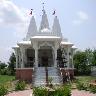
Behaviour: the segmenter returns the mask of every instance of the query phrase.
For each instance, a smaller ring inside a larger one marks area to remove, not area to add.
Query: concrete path
[[[5,96],[32,96],[32,90],[26,90],[24,91],[19,91],[11,93]],[[96,96],[96,94],[93,94],[87,91],[84,91],[72,90],[72,96]]]
[[[32,96],[32,90],[26,90],[22,91],[16,91],[12,93],[10,93],[7,95],[5,96]]]
[[[88,91],[83,91],[85,90],[80,91],[76,90],[72,90],[72,96],[96,96],[96,94],[91,93]]]

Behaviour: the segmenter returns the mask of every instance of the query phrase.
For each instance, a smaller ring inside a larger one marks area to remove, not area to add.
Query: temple
[[[37,84],[43,84],[45,81],[43,77],[45,76],[45,69],[43,68],[47,67],[48,68],[49,76],[53,78],[53,83],[56,84],[61,82],[60,80],[65,76],[66,72],[70,72],[68,73],[72,76],[74,76],[74,71],[73,58],[74,52],[76,48],[73,43],[69,42],[68,39],[64,38],[62,35],[62,34],[58,18],[57,16],[54,16],[54,19],[52,28],[49,27],[49,24],[46,12],[43,10],[42,18],[41,23],[39,29],[37,29],[37,28],[34,16],[31,18],[27,34],[25,38],[25,39],[18,43],[17,44],[17,45],[13,47],[15,51],[16,59],[16,78],[22,80],[24,80],[35,81],[32,83]],[[60,52],[62,52],[61,59],[60,58]]]

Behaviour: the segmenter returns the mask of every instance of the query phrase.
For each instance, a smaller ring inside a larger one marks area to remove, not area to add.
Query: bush
[[[15,86],[15,90],[24,90],[26,86],[26,85],[25,81],[18,81]]]
[[[90,86],[90,92],[95,93],[96,93],[96,86]]]
[[[50,90],[52,89],[47,90],[46,88],[38,87],[34,88],[33,91],[34,96],[71,96],[71,91],[69,86],[65,85],[64,87],[60,87],[55,89]]]
[[[83,83],[78,81],[77,84],[77,89],[80,90],[86,90],[87,92],[88,88],[88,84],[87,83],[85,84]]]
[[[40,87],[35,87],[33,90],[33,92],[34,96],[48,96],[45,94],[48,94],[47,89]]]
[[[71,93],[70,86],[66,85],[64,85],[64,87],[57,88],[55,91],[55,92],[54,96],[71,96]]]
[[[4,85],[0,85],[0,96],[5,96],[3,95],[7,94],[8,90],[7,89]]]

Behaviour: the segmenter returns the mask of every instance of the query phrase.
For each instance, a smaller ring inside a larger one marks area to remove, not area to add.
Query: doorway
[[[48,57],[42,57],[42,67],[48,67]]]
[[[38,66],[41,67],[47,67],[45,66],[50,67],[54,66],[53,63],[53,52],[52,54],[53,51],[51,47],[47,46],[45,46],[41,47],[38,51]]]

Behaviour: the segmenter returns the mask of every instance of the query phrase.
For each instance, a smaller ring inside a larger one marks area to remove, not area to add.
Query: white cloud
[[[84,20],[88,20],[88,16],[87,13],[86,13],[82,11],[81,11],[77,13],[80,18],[80,19]]]
[[[0,17],[4,22],[3,23],[7,24],[5,23],[9,24],[18,23],[22,22],[24,18],[23,17],[20,12],[19,8],[14,5],[16,4],[14,4],[10,1],[9,1],[4,0],[0,2]]]
[[[87,21],[89,17],[88,18],[88,14],[82,11],[78,11],[80,12],[77,12],[76,17],[77,18],[73,20],[73,24],[75,25],[79,25]]]
[[[15,30],[13,33],[12,34],[11,32],[9,33],[14,35],[13,37],[15,36],[17,39],[18,41],[18,38],[25,38],[23,37],[27,34],[25,34],[27,31],[29,21],[31,16],[29,16],[29,12],[31,11],[26,8],[22,8],[17,6],[10,0],[0,0],[0,29],[4,28],[3,29],[3,31],[1,29],[0,33],[0,34],[3,34],[1,32],[3,32],[4,30],[6,31],[7,26],[10,30],[11,28]],[[1,47],[0,48],[0,60],[4,61],[8,61],[8,59],[10,55],[10,54],[12,51],[12,46],[14,45],[9,45],[7,44],[5,47],[4,45],[1,41],[0,43]],[[13,44],[12,42],[10,43],[9,44]],[[2,38],[4,37],[0,37],[1,38]],[[6,34],[7,36],[7,33]],[[3,35],[1,35],[0,35],[1,36]],[[8,47],[9,46],[11,47]]]

